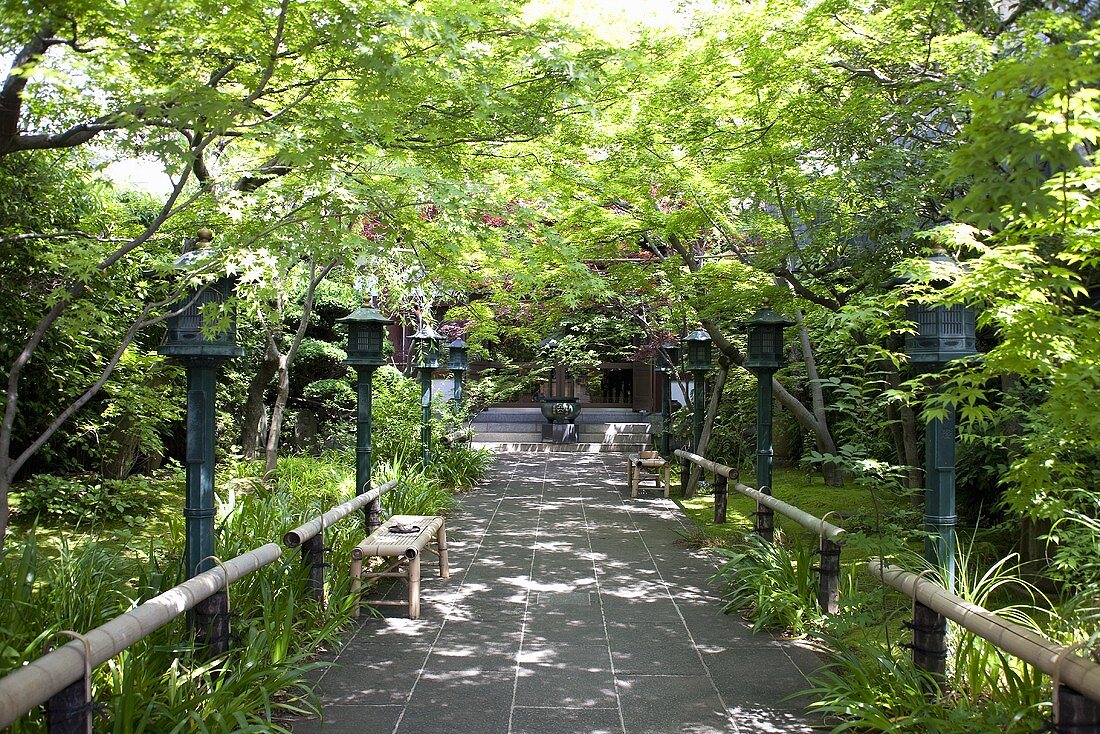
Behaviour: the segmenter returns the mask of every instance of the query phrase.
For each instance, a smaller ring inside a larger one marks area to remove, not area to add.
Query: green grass
[[[868,489],[851,483],[844,487],[826,487],[821,476],[798,469],[782,468],[774,472],[773,493],[775,497],[817,517],[849,530],[870,529],[876,525],[875,503]],[[693,498],[679,500],[685,511],[714,545],[725,545],[738,540],[754,527],[755,500],[736,492],[731,485],[727,505],[727,520],[725,524],[714,524],[714,509],[713,484],[702,494],[697,493]],[[816,538],[817,534],[776,513],[776,527],[788,538],[806,542]],[[880,508],[883,514],[905,510],[906,500],[895,496],[879,497]],[[863,560],[875,553],[863,548],[854,548],[849,560]]]

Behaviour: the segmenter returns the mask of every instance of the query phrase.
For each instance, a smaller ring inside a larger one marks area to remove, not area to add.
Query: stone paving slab
[[[821,665],[816,655],[794,643],[752,633],[738,617],[721,614],[720,592],[708,582],[715,560],[678,542],[691,523],[674,503],[649,491],[630,499],[623,454],[517,453],[497,456],[490,481],[461,498],[461,509],[448,523],[452,578],[444,581],[426,572],[422,587],[422,619],[405,620],[403,607],[384,607],[384,617],[366,617],[318,680],[323,717],[294,723],[294,732],[385,732],[403,734],[444,731],[466,734],[698,734],[813,731],[814,720],[803,711],[806,701],[786,698],[807,686],[804,675]],[[386,596],[401,599],[405,587],[396,584]]]

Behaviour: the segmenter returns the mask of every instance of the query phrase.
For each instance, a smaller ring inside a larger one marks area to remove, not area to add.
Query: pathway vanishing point
[[[425,558],[421,620],[408,620],[403,607],[384,607],[386,618],[366,617],[320,678],[323,719],[296,722],[294,732],[426,734],[433,731],[466,734],[709,734],[719,732],[810,732],[813,719],[801,709],[805,701],[783,701],[807,686],[804,675],[822,664],[818,656],[799,645],[752,633],[738,616],[720,614],[719,590],[709,582],[716,560],[677,541],[691,522],[673,502],[659,497],[649,482],[638,499],[629,499],[625,454],[515,453],[497,455],[489,480],[461,498],[461,509],[448,521],[451,579],[438,579],[432,557]],[[390,590],[396,598],[405,592],[403,583]],[[332,573],[348,573],[342,562]]]

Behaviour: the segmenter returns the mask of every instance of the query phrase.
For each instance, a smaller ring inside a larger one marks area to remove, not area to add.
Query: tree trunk
[[[292,357],[289,349],[288,354],[279,356],[277,369],[278,379],[277,395],[272,409],[265,448],[265,478],[269,478],[274,472],[277,466],[279,442],[280,442],[282,425],[289,393],[289,364]]]
[[[810,389],[815,439],[819,452],[836,455],[836,448],[829,429],[822,387],[816,367],[815,357],[803,319],[803,315],[800,311],[797,316],[799,325],[799,337],[807,373],[807,381]],[[843,487],[844,479],[842,468],[833,462],[824,462],[821,467],[826,486]]]
[[[6,537],[10,516],[9,496],[10,480],[7,475],[7,469],[5,465],[0,471],[0,551],[4,550],[6,543]],[[0,464],[7,464],[7,462],[0,458]]]
[[[255,459],[262,444],[266,445],[266,431],[268,424],[267,408],[265,402],[265,396],[268,385],[278,370],[279,358],[277,350],[273,351],[270,342],[265,348],[264,357],[249,383],[246,396],[241,425],[241,438],[242,456],[247,459]]]
[[[311,263],[309,283],[302,304],[303,311],[298,327],[285,355],[280,354],[273,336],[268,332],[268,349],[278,356],[277,370],[278,376],[277,396],[272,410],[265,449],[265,478],[269,478],[277,468],[278,450],[285,410],[289,394],[289,370],[308,327],[317,286],[323,281],[335,266],[335,261],[324,266],[318,274],[315,262]]]
[[[699,455],[705,456],[718,410],[721,400],[721,396],[728,373],[728,364],[720,364],[708,405],[698,451]],[[684,498],[689,498],[693,496],[703,469],[697,465],[693,465],[688,483],[685,487],[683,493]]]
[[[903,485],[909,489],[920,489],[924,487],[924,475],[919,446],[919,435],[916,415],[911,406],[906,403],[897,407],[888,404],[887,413],[891,422],[890,430],[899,465],[906,466],[906,477]],[[892,363],[884,362],[879,365],[886,376],[887,385],[894,390],[901,390],[900,373]]]

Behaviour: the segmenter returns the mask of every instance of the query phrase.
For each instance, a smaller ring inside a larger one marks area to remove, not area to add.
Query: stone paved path
[[[623,454],[526,453],[498,455],[489,482],[462,497],[462,509],[449,522],[452,575],[448,582],[433,576],[426,562],[421,620],[401,619],[402,608],[388,607],[386,618],[367,618],[320,679],[324,719],[297,723],[294,731],[491,734],[654,734],[732,732],[809,732],[812,719],[785,697],[806,687],[804,675],[820,664],[817,655],[794,644],[751,633],[739,618],[721,614],[717,590],[708,583],[714,560],[680,545],[678,532],[691,524],[674,504],[650,492],[637,500],[628,497]]]

